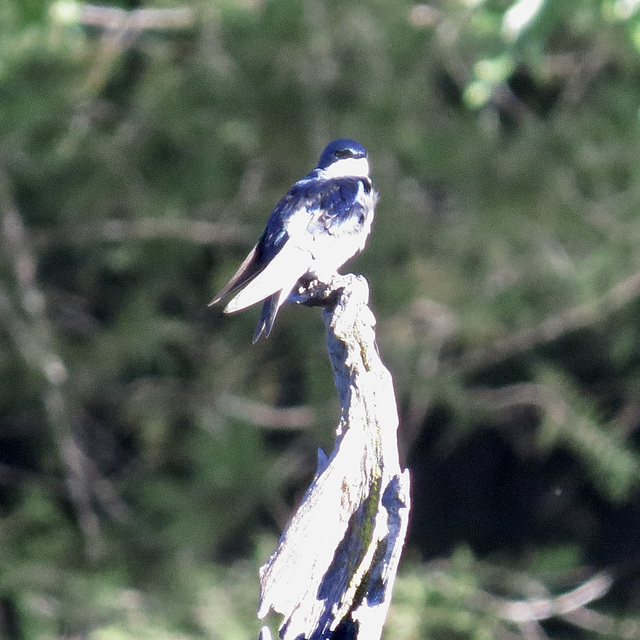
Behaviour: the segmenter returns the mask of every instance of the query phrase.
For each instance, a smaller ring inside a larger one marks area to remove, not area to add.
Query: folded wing
[[[258,244],[256,244],[240,266],[234,275],[230,280],[216,296],[209,306],[216,304],[224,297],[228,294],[233,292],[240,288],[259,273],[262,268],[257,259],[257,254]]]
[[[288,240],[270,262],[262,266],[261,270],[246,280],[247,284],[244,289],[233,298],[226,306],[225,313],[235,313],[267,298],[277,292],[282,292],[285,300],[300,277],[306,273],[310,263],[310,256],[309,252]]]

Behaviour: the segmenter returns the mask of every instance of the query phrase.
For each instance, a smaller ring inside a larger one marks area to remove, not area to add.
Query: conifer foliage
[[[394,377],[400,412],[400,444],[412,473],[412,520],[387,629],[388,637],[436,640],[483,638],[639,638],[640,581],[640,3],[634,0],[437,0],[428,4],[394,1],[219,0],[87,3],[76,0],[4,0],[0,13],[0,637],[23,639],[243,638],[257,636],[257,568],[265,561],[316,466],[316,448],[329,444],[338,414],[318,310],[286,307],[270,340],[251,346],[255,312],[226,317],[206,305],[257,239],[273,206],[294,180],[311,168],[327,140],[345,136],[364,143],[381,198],[369,248],[347,267],[368,277],[381,352]]]

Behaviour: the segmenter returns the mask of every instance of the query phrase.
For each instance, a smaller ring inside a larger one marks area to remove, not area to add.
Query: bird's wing
[[[288,222],[299,210],[301,203],[301,195],[295,184],[290,191],[285,195],[271,213],[265,231],[258,242],[247,256],[231,279],[216,296],[209,306],[216,304],[225,296],[236,291],[258,276],[270,263],[287,242],[289,236],[286,229]]]
[[[256,258],[257,254],[258,244],[256,244],[247,256],[236,272],[226,285],[221,289],[209,306],[216,304],[226,295],[240,288],[250,280],[257,275],[261,267]]]
[[[263,300],[275,293],[282,291],[284,298],[278,305],[282,304],[295,285],[298,279],[307,272],[310,262],[310,252],[289,239],[274,257],[253,278],[240,293],[228,303],[225,309],[225,313],[235,313]]]

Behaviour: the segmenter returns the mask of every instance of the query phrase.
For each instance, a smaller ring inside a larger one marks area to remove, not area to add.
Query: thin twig
[[[571,591],[566,592],[555,597],[535,600],[504,600],[493,595],[489,596],[496,606],[497,615],[502,618],[517,623],[545,620],[558,616],[566,615],[584,607],[588,604],[600,598],[608,592],[613,584],[613,579],[609,573],[603,572],[597,574]]]
[[[81,6],[77,21],[86,26],[93,26],[111,30],[140,32],[146,30],[184,29],[193,26],[195,19],[195,14],[190,8],[166,9],[137,9],[128,11],[124,9],[87,4]]]
[[[448,369],[452,372],[464,375],[468,375],[485,368],[499,364],[511,358],[557,340],[567,334],[594,326],[621,309],[640,296],[640,272],[637,272],[615,285],[601,297],[569,309],[549,318],[538,325],[520,330],[510,335],[495,341],[492,345],[471,350],[448,363]]]
[[[518,629],[524,640],[543,640],[547,638],[540,623],[555,618],[560,618],[578,627],[606,635],[614,634],[618,637],[628,639],[637,638],[640,625],[637,620],[628,620],[618,623],[611,617],[592,611],[588,606],[608,593],[614,583],[614,577],[618,572],[615,567],[600,572],[583,582],[575,588],[555,596],[526,598],[517,600],[501,597],[480,588],[471,587],[465,601],[471,609],[485,613],[490,613],[497,618],[497,623],[501,622]],[[457,579],[452,577],[446,567],[439,566],[430,576],[445,592],[458,592]],[[506,629],[499,637],[510,635]]]
[[[313,411],[306,407],[275,407],[248,399],[228,394],[223,394],[217,400],[216,407],[224,416],[236,418],[257,426],[273,429],[297,430],[309,428],[313,423],[314,419]]]
[[[219,245],[231,245],[236,244],[246,246],[253,236],[252,230],[247,226],[236,224],[228,224],[180,219],[144,218],[133,220],[109,220],[95,224],[75,225],[72,230],[62,228],[47,230],[34,230],[33,235],[33,246],[37,249],[59,245],[78,245],[105,242],[122,242],[142,240],[183,240],[196,244]]]

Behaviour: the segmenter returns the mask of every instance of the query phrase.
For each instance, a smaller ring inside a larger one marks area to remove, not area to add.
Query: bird
[[[224,312],[230,314],[241,311],[264,300],[262,312],[253,337],[253,343],[270,335],[279,309],[287,300],[301,278],[316,280],[327,285],[345,262],[363,249],[371,229],[378,195],[369,176],[369,163],[365,148],[353,139],[339,138],[329,143],[320,156],[317,167],[294,184],[271,212],[263,234],[232,277],[209,305],[215,305],[227,296],[241,290],[226,305]]]

